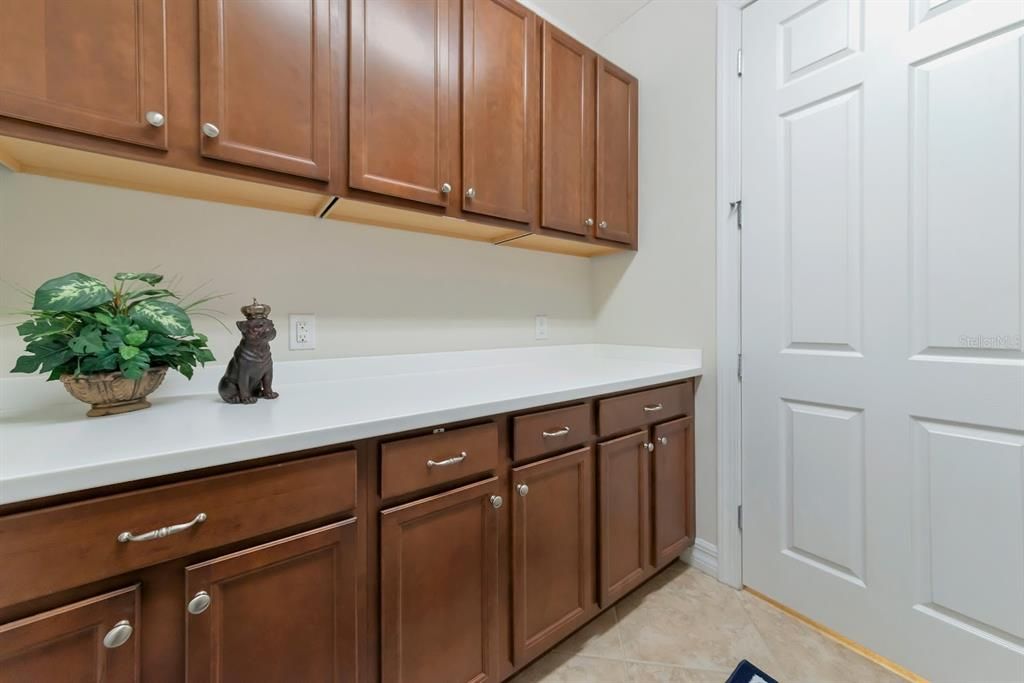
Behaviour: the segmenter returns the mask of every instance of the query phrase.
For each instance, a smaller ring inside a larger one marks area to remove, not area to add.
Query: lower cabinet
[[[587,447],[512,470],[512,503],[513,649],[515,666],[520,666],[541,654],[584,623],[595,610],[593,496],[592,449]]]
[[[652,563],[659,568],[678,558],[682,550],[692,545],[695,535],[695,500],[692,494],[694,483],[694,446],[693,417],[685,417],[658,425],[654,429],[651,482],[652,500]]]
[[[106,683],[126,683],[140,680],[139,643],[140,587],[136,585],[91,598],[0,626],[0,683],[18,683],[50,681],[102,681]]]
[[[499,492],[499,479],[493,478],[381,512],[380,544],[381,680],[385,683],[480,683],[498,680],[498,514],[504,502]]]
[[[189,683],[260,681],[264,683],[302,681],[346,682],[357,680],[357,530],[355,518],[187,567],[186,573],[187,617],[187,671]]]
[[[649,445],[647,431],[643,430],[598,445],[599,537],[600,574],[599,595],[601,607],[605,607],[641,583],[648,576],[650,537],[650,508]]]

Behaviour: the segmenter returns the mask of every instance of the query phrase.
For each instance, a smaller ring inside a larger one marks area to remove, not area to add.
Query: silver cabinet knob
[[[205,591],[198,591],[187,604],[187,610],[190,614],[197,615],[206,611],[209,607],[212,601],[210,595]]]
[[[595,224],[593,218],[588,217],[584,222],[585,227],[591,227]]]
[[[658,438],[658,442],[662,445],[667,445],[669,441],[667,437],[662,436]]]
[[[655,448],[655,444],[652,442],[645,442],[643,445],[649,452],[653,452]]]
[[[503,500],[501,496],[493,495],[490,497],[490,501],[494,509],[501,508],[503,504]]]
[[[453,189],[451,184],[445,181],[441,186],[440,191],[444,194],[449,194]]]
[[[118,648],[127,642],[131,637],[133,633],[133,628],[128,620],[121,620],[114,625],[105,635],[102,642],[104,646],[109,649]]]
[[[465,194],[466,198],[470,199],[474,199],[476,195],[475,188],[471,187],[470,187],[466,190]]]
[[[148,124],[158,128],[163,126],[166,120],[165,116],[161,113],[156,111],[150,111],[145,114],[145,118]]]
[[[520,497],[525,497],[529,492],[529,485],[521,483],[516,485],[516,490]]]
[[[604,230],[608,228],[608,223],[605,221],[601,221],[598,225],[598,229]]]
[[[206,136],[210,138],[215,138],[219,136],[220,131],[218,127],[211,123],[207,122],[202,124],[201,129],[202,133]]]

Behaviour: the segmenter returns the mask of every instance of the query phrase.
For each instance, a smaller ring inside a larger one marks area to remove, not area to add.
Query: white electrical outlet
[[[289,314],[289,350],[308,350],[315,349],[316,345],[316,319],[314,314]]]
[[[535,316],[535,340],[544,340],[548,339],[548,319],[546,315],[541,314]]]

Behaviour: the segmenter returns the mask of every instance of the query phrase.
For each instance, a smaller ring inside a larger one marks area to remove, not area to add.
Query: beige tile
[[[616,608],[612,607],[600,615],[571,637],[556,646],[554,650],[558,652],[619,659],[623,659],[623,651],[616,624]]]
[[[532,664],[511,680],[510,683],[630,683],[626,669],[626,663],[621,661],[589,657],[562,652],[551,652]]]
[[[699,572],[689,569],[681,571],[673,569],[673,575],[655,577],[662,580],[662,585],[655,590],[643,590],[628,596],[618,605],[618,627],[625,659],[672,665],[692,669],[731,672],[741,659],[749,659],[770,674],[774,663],[769,650],[740,601],[736,591]]]
[[[648,664],[630,663],[626,665],[630,683],[724,683],[728,675],[724,672],[690,669]]]
[[[778,667],[777,673],[767,672],[788,683],[900,683],[902,678],[832,640],[787,614],[749,593],[742,593],[741,602],[770,650]]]

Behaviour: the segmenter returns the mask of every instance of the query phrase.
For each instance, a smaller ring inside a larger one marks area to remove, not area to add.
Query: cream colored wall
[[[588,260],[465,241],[91,185],[0,171],[0,311],[25,308],[27,303],[11,285],[32,289],[45,279],[77,269],[106,279],[121,270],[153,270],[180,278],[182,290],[208,282],[210,289],[231,295],[215,303],[231,329],[200,319],[198,327],[211,337],[212,348],[220,361],[227,360],[238,338],[232,321],[239,319],[238,308],[255,296],[272,305],[280,334],[273,347],[276,359],[289,359],[587,342],[595,341]],[[316,351],[287,351],[287,313],[316,313],[318,338]],[[7,375],[21,349],[10,315],[0,321],[0,374]],[[549,341],[534,342],[534,314],[549,315]]]
[[[653,0],[601,39],[593,48],[639,78],[639,253],[609,256],[593,262],[592,278],[598,340],[604,342],[702,348],[705,372],[698,390],[696,440],[697,536],[715,544],[717,537],[717,476],[715,354],[715,257],[716,6],[713,0]]]

